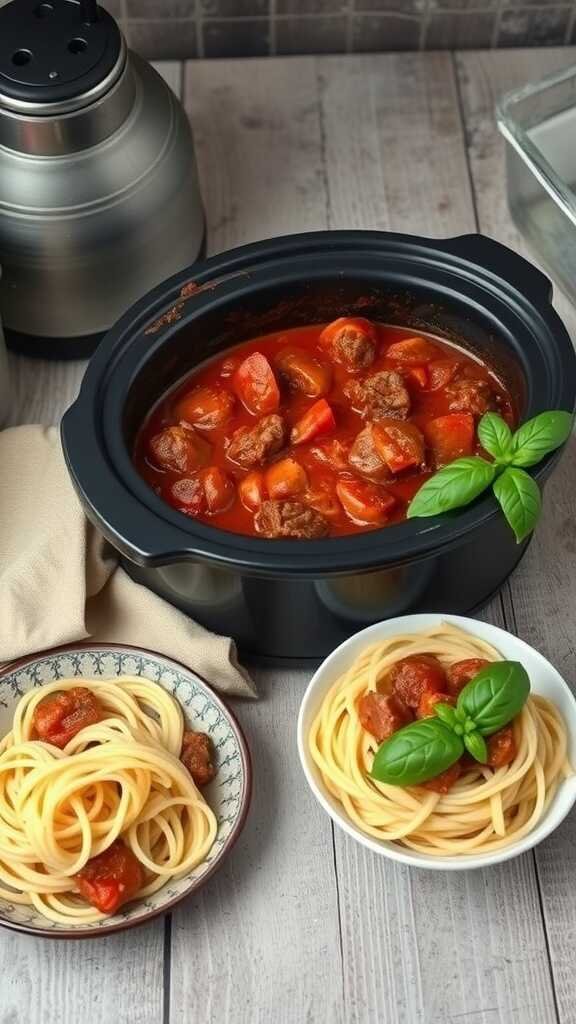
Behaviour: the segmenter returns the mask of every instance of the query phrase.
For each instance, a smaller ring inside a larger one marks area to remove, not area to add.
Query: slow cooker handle
[[[481,264],[507,282],[532,301],[542,301],[549,305],[553,295],[553,285],[548,277],[522,256],[490,237],[478,233],[455,237],[441,242],[440,247],[457,256]]]

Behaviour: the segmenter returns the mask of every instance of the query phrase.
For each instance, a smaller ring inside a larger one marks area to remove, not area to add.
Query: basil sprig
[[[525,539],[534,528],[540,516],[542,502],[540,489],[536,481],[523,470],[510,466],[494,481],[493,492],[503,511],[507,521],[513,530],[518,544]]]
[[[457,701],[457,710],[473,721],[476,729],[484,736],[490,736],[512,720],[521,710],[529,695],[530,683],[527,672],[519,662],[501,661],[485,666],[462,690]]]
[[[520,544],[534,528],[541,513],[541,497],[538,485],[525,470],[565,443],[571,433],[572,417],[568,412],[557,410],[542,413],[525,423],[514,434],[500,414],[490,412],[484,415],[478,425],[477,436],[481,445],[492,458],[492,463],[479,456],[462,457],[442,468],[426,481],[413,498],[407,510],[407,518],[435,516],[467,505],[491,486],[505,517]]]
[[[381,745],[376,754],[371,771],[373,778],[389,784],[402,786],[419,784],[439,774],[456,762],[463,752],[463,741],[458,735],[437,718],[430,717],[413,723],[399,730]]]
[[[434,708],[435,716],[414,722],[399,730],[381,744],[375,756],[371,772],[374,779],[385,784],[403,786],[418,785],[435,777],[454,765],[466,750],[479,762],[487,763],[488,755],[485,739],[509,723],[521,710],[530,692],[529,676],[519,662],[503,661],[485,666],[461,691],[455,707],[437,702]]]

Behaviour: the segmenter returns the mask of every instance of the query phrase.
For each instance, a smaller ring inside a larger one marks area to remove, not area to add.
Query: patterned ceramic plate
[[[73,930],[63,925],[53,924],[27,906],[12,904],[0,899],[0,925],[32,934],[54,937],[97,937],[134,926],[166,912],[199,888],[217,869],[243,827],[249,806],[251,793],[251,764],[246,742],[235,718],[221,700],[201,678],[183,666],[159,654],[122,645],[85,643],[71,646],[13,663],[0,673],[0,737],[10,731],[14,709],[20,697],[30,689],[61,678],[112,678],[119,675],[139,675],[158,683],[178,700],[184,711],[188,727],[211,735],[216,753],[217,774],[214,780],[203,792],[218,819],[217,839],[207,859],[181,880],[168,882],[161,890],[144,901],[137,902],[105,921],[77,927]]]

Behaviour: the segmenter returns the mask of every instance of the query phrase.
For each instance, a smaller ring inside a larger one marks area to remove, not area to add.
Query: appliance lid
[[[126,58],[126,47],[116,21],[93,0],[13,0],[0,9],[0,109],[37,116],[59,114],[84,107],[110,88],[121,72]]]

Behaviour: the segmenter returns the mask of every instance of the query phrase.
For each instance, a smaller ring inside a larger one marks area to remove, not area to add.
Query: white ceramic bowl
[[[435,870],[464,870],[496,864],[513,858],[537,845],[561,823],[576,802],[576,775],[562,782],[554,799],[536,828],[528,835],[511,846],[497,852],[474,855],[434,857],[409,850],[391,842],[380,841],[365,834],[352,823],[339,803],[328,791],[309,752],[307,740],[313,720],[327,691],[341,674],[347,670],[364,648],[394,634],[413,633],[444,622],[449,622],[488,642],[498,649],[506,659],[521,661],[529,674],[533,691],[553,701],[563,716],[569,735],[569,754],[572,764],[576,766],[576,701],[569,687],[554,667],[539,653],[523,641],[495,626],[466,617],[426,613],[395,618],[370,626],[342,643],[320,666],[309,683],[300,708],[297,737],[300,760],[309,785],[317,800],[338,826],[359,843],[380,855],[411,866]]]
[[[160,685],[178,700],[183,710],[188,728],[208,733],[213,741],[217,774],[203,794],[217,817],[218,825],[216,840],[206,860],[181,879],[168,881],[164,887],[146,899],[129,904],[115,915],[95,923],[71,927],[50,922],[31,907],[16,904],[0,899],[0,925],[35,935],[62,938],[99,937],[143,923],[170,910],[200,887],[218,868],[242,829],[250,803],[251,787],[251,764],[246,742],[235,718],[220,698],[201,677],[178,663],[157,653],[124,645],[83,643],[30,657],[9,665],[0,674],[0,737],[11,729],[14,709],[21,696],[32,688],[66,677],[81,679],[110,678],[120,675],[139,675]]]

